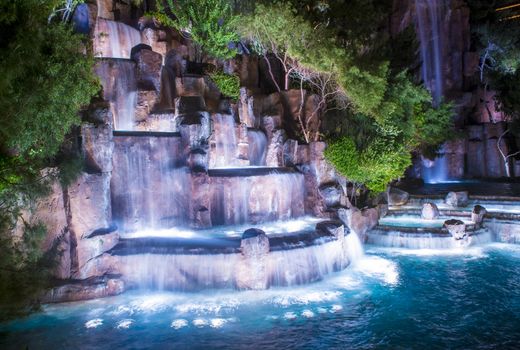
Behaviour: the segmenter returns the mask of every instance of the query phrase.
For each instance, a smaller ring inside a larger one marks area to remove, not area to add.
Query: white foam
[[[340,311],[343,310],[343,306],[336,304],[334,306],[333,304],[330,310],[331,313],[335,313]]]
[[[376,256],[367,256],[358,263],[355,268],[356,270],[369,277],[378,279],[382,281],[387,284],[394,285],[398,283],[399,279],[399,274],[396,263],[390,260],[386,259]]]
[[[228,320],[220,318],[215,318],[210,320],[210,327],[215,328],[220,328],[224,326],[228,321]]]
[[[208,321],[205,319],[201,318],[197,318],[192,321],[192,324],[197,327],[200,328],[204,327],[208,325]]]
[[[96,328],[102,325],[103,324],[103,320],[99,318],[94,319],[90,320],[85,323],[85,328],[89,329],[92,328]]]
[[[177,319],[171,322],[171,328],[178,329],[188,326],[188,321],[184,319]]]
[[[293,320],[297,318],[297,315],[293,312],[286,312],[283,317],[285,318],[283,319],[289,320]]]
[[[310,311],[312,310],[305,309],[304,311],[303,309],[302,315],[303,317],[308,318],[313,318],[315,316],[314,312]]]
[[[134,320],[130,319],[125,319],[118,322],[116,328],[119,329],[127,329],[133,324]]]

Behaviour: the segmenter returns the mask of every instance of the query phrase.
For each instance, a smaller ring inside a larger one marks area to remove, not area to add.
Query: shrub
[[[211,79],[217,86],[220,91],[224,96],[229,97],[234,100],[236,100],[239,98],[240,90],[240,80],[238,76],[234,74],[227,74],[221,71],[216,71],[209,74]]]

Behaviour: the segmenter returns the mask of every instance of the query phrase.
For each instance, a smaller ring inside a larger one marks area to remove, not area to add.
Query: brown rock
[[[270,248],[269,240],[266,234],[261,230],[253,228],[245,231],[242,238],[240,247],[241,251],[241,257],[240,262],[237,267],[236,275],[236,286],[238,289],[257,290],[267,289],[269,280],[268,259]]]
[[[434,203],[424,203],[422,209],[421,218],[427,220],[433,220],[439,217],[439,211],[436,204]]]
[[[107,124],[96,125],[83,123],[81,127],[82,145],[82,151],[87,169],[91,172],[108,172],[112,171],[112,155],[114,146],[111,126]]]
[[[77,240],[90,235],[95,231],[99,229],[105,229],[111,227],[111,210],[110,187],[110,173],[92,174],[82,173],[77,180],[70,185],[67,190],[70,209],[70,229],[75,235]]]
[[[136,63],[137,80],[138,88],[141,89],[155,91],[158,95],[161,90],[161,79],[162,63],[163,59],[161,54],[143,48],[132,54],[132,58]]]

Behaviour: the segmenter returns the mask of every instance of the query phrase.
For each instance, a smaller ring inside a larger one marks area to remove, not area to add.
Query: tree
[[[216,58],[225,59],[233,58],[237,53],[235,46],[238,39],[235,28],[239,18],[232,13],[232,8],[230,4],[227,0],[161,0],[157,2],[157,11],[150,14],[158,19],[163,25],[177,29],[179,32],[184,33],[210,55]]]
[[[6,311],[26,311],[27,302],[47,280],[47,260],[41,251],[39,242],[45,234],[45,229],[40,225],[31,226],[27,222],[22,237],[13,237],[12,230],[17,221],[22,220],[21,211],[49,192],[49,184],[57,179],[59,171],[43,171],[50,166],[54,167],[60,163],[56,156],[72,127],[80,123],[79,112],[99,90],[99,84],[93,73],[93,58],[86,54],[84,38],[73,33],[69,25],[61,19],[48,21],[50,14],[64,4],[64,1],[18,0],[0,0],[0,98],[0,199],[0,313],[6,305],[17,306]]]
[[[480,54],[479,71],[479,78],[485,97],[488,90],[494,90],[494,101],[482,100],[491,122],[495,122],[489,104],[494,102],[497,109],[503,112],[510,124],[503,134],[498,138],[497,148],[504,161],[505,171],[508,177],[511,176],[510,165],[510,159],[519,154],[520,152],[515,152],[509,155],[505,153],[503,146],[504,136],[517,130],[520,117],[520,101],[517,87],[520,80],[520,27],[508,17],[507,11],[497,11],[496,9],[508,4],[504,1],[490,2],[477,0],[469,3],[471,10],[472,31],[475,38],[475,42]]]

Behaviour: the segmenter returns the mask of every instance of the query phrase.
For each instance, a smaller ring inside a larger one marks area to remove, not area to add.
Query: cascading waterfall
[[[435,160],[431,160],[424,157],[421,162],[422,168],[422,177],[425,183],[431,184],[440,183],[448,181],[448,175],[447,177],[448,170],[448,166],[446,157],[443,153],[435,158]]]
[[[214,167],[228,167],[237,165],[237,141],[234,116],[227,114],[214,114],[213,124],[215,140],[215,156]]]
[[[187,211],[190,183],[190,178],[186,168],[175,168],[180,149],[180,141],[177,137],[145,136],[114,136],[115,145],[113,158],[114,166],[111,185],[113,214],[114,218],[124,230],[153,229],[167,228],[183,223]]]
[[[136,29],[123,23],[100,18],[98,18],[96,24],[95,33],[93,43],[95,57],[118,58],[122,58],[129,59],[131,55],[131,51],[133,47],[141,43],[141,33]]]
[[[353,232],[350,232],[345,238],[345,244],[347,251],[346,253],[349,258],[350,262],[354,264],[363,258],[364,254],[364,251],[363,246],[360,239],[358,235]]]
[[[275,173],[259,176],[212,177],[212,220],[214,224],[240,224],[248,222],[255,223],[266,221],[285,220],[304,215],[304,180],[303,175],[298,173],[280,174]]]
[[[114,118],[114,130],[133,130],[135,125],[135,110],[137,102],[137,82],[135,70],[135,62],[127,60],[100,59],[96,65],[96,73],[100,78],[103,89],[104,99],[110,101],[111,111]]]
[[[240,253],[230,254],[185,254],[173,255],[145,254],[120,256],[123,273],[130,284],[136,287],[146,289],[175,290],[195,290],[219,288],[233,288],[236,284],[235,280],[236,272],[242,260]],[[332,241],[303,248],[273,251],[268,254],[266,264],[269,286],[292,286],[314,282],[323,279],[326,275],[346,268],[352,260],[340,240]]]
[[[267,138],[264,132],[258,130],[254,130],[250,129],[248,132],[249,154],[250,166],[266,166],[267,142]]]
[[[443,24],[445,0],[415,0],[416,15],[420,46],[420,50],[422,62],[422,79],[425,85],[431,93],[433,98],[433,105],[438,106],[442,101],[444,89],[444,75],[442,58],[443,56]],[[427,160],[423,160],[422,164],[422,178],[428,183],[433,183],[444,182],[448,180],[447,167],[447,159],[443,156],[439,156],[433,161]]]
[[[443,42],[442,27],[443,11],[444,1],[438,0],[415,0],[416,12],[422,62],[422,76],[424,83],[431,92],[433,97],[434,105],[438,105],[442,99],[443,93],[443,83],[444,85],[442,54]]]

